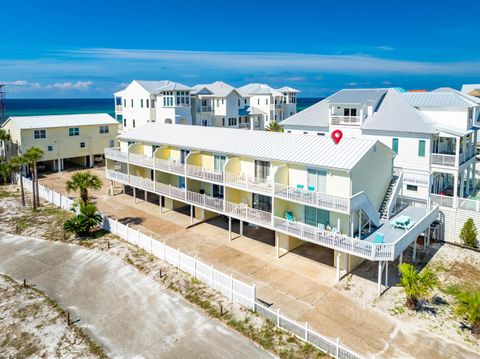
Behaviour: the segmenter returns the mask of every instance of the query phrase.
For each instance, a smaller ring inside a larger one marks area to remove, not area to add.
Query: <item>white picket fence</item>
[[[190,256],[159,241],[143,233],[106,216],[103,215],[102,228],[120,237],[126,241],[144,250],[158,258],[173,265],[203,282],[226,297],[231,301],[253,311],[272,322],[280,328],[289,332],[336,358],[343,359],[365,359],[366,357],[355,352],[343,345],[338,338],[334,339],[322,335],[309,328],[308,323],[301,324],[280,313],[279,309],[274,310],[257,300],[255,284],[251,285],[246,284],[216,269],[211,265],[205,263],[195,257]],[[73,200],[43,185],[39,185],[39,194],[41,198],[65,210],[71,210]],[[32,181],[24,177],[24,186],[27,191],[32,191]]]

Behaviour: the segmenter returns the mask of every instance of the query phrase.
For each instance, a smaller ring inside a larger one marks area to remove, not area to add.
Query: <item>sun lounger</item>
[[[381,233],[376,233],[374,238],[373,243],[377,244],[381,244],[384,243],[384,235]]]
[[[292,222],[296,222],[296,220],[293,214],[294,213],[290,211],[286,211],[288,212],[285,212],[285,216],[286,220]]]
[[[318,223],[317,226],[317,228],[321,231],[325,231],[325,225],[322,223]]]
[[[397,228],[401,229],[408,230],[413,227],[415,223],[410,217],[403,215],[395,219],[390,222],[393,228]]]

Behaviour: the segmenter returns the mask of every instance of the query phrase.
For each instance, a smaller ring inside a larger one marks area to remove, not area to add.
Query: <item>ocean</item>
[[[113,98],[108,98],[92,99],[87,98],[83,99],[6,99],[7,116],[36,116],[45,115],[68,114],[93,113],[107,113],[114,117],[114,103]],[[321,100],[321,98],[298,98],[297,106],[298,112]]]

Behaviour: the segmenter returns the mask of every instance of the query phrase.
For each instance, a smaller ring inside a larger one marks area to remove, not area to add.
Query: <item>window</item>
[[[140,101],[141,108],[143,108],[144,104],[144,100],[142,98]]]
[[[320,132],[317,132],[317,135],[321,136],[325,136],[325,134]]]
[[[42,139],[46,138],[46,130],[34,130],[34,139]]]
[[[69,128],[69,136],[79,136],[79,128],[77,127],[75,128]]]
[[[468,121],[472,121],[473,119],[473,108],[468,108]]]
[[[303,132],[303,134],[308,135],[308,132]]]
[[[392,151],[396,154],[398,154],[398,150],[399,142],[398,138],[393,138],[392,141]]]
[[[260,105],[260,99],[257,99],[257,104]]]
[[[237,124],[237,119],[235,118],[229,118],[228,121],[228,125],[231,126],[236,126]]]
[[[135,128],[135,118],[134,120],[133,118],[132,123],[133,128]]]
[[[80,146],[81,148],[85,148],[85,142],[80,142]]]
[[[414,191],[418,191],[418,186],[414,185],[411,185],[407,184],[407,190]]]
[[[147,99],[146,102],[146,107],[149,108],[149,99]]]
[[[225,118],[222,118],[222,126],[225,127]]]
[[[244,99],[244,104],[247,104],[247,99]]]
[[[216,102],[217,102],[217,107],[221,106],[220,105],[220,101],[218,98]]]
[[[135,100],[131,99],[131,106],[133,109],[134,105],[134,101]]]
[[[49,151],[53,151],[53,146],[52,145],[48,145],[47,150]]]
[[[353,116],[351,117],[356,116],[357,116],[357,109],[355,108],[344,108],[344,116],[348,116],[346,117]]]
[[[241,105],[240,100],[239,98],[238,100],[238,106],[240,106]]]
[[[202,120],[202,126],[206,127],[207,126],[208,126],[207,120]]]
[[[266,105],[268,105],[268,99],[266,99]]]
[[[118,123],[122,123],[123,121],[123,115],[118,114],[117,116],[116,114],[116,119]]]
[[[267,178],[270,174],[270,162],[258,160],[255,160],[255,177],[263,179],[267,179]]]
[[[103,125],[101,126],[100,127],[100,134],[105,134],[109,133],[109,129],[108,125]]]
[[[287,133],[291,133],[290,129],[289,131],[288,129]]]
[[[153,98],[151,101],[151,108],[155,108],[155,101]]]
[[[109,142],[109,146],[112,147],[114,147],[114,141],[112,138]]]
[[[418,156],[421,157],[425,157],[425,149],[426,141],[424,140],[419,140],[418,149]]]
[[[124,99],[124,107],[126,107],[126,99]]]
[[[123,126],[126,127],[127,125],[127,121],[125,118],[123,121]]]

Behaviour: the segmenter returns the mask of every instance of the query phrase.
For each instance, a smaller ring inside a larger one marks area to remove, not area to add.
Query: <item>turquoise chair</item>
[[[325,231],[325,224],[321,223],[319,223],[318,222],[317,227],[320,231]]]
[[[294,213],[290,211],[286,211],[285,213],[285,217],[287,221],[296,222],[296,220],[293,214]]]
[[[315,187],[313,186],[308,186],[308,190],[312,192],[315,191]]]
[[[332,227],[332,233],[336,234],[340,234],[340,232],[338,228],[336,227]]]
[[[296,188],[299,189],[303,190],[304,189],[304,185],[302,184],[297,184]]]
[[[384,234],[380,233],[376,233],[374,238],[373,243],[377,244],[381,244],[384,243]]]

